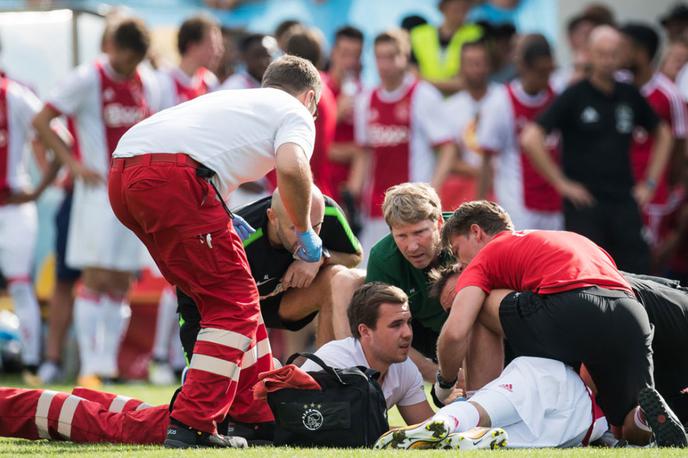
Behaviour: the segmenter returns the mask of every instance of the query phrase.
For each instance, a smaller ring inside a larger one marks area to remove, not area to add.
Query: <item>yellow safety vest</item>
[[[467,42],[478,40],[483,34],[482,28],[474,24],[466,24],[457,30],[444,50],[440,46],[438,29],[430,24],[425,24],[413,28],[410,35],[412,48],[418,63],[419,69],[422,77],[429,80],[438,81],[447,80],[453,77],[460,71],[460,53],[462,45]]]

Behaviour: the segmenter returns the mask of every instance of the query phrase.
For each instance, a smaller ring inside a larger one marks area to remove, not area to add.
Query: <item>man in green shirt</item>
[[[385,220],[392,232],[377,242],[370,251],[366,277],[366,282],[378,281],[399,287],[408,295],[411,309],[413,333],[412,349],[409,355],[420,370],[425,380],[434,382],[437,369],[436,358],[436,341],[447,315],[436,298],[430,298],[429,293],[430,280],[428,276],[431,269],[455,263],[453,256],[441,246],[440,233],[443,221],[440,199],[432,187],[423,183],[404,183],[387,189],[382,207]],[[446,218],[452,215],[448,212]]]

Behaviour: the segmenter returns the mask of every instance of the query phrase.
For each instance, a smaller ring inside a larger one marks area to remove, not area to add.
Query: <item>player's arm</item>
[[[68,167],[75,177],[80,177],[88,184],[97,184],[105,180],[100,174],[85,167],[75,158],[66,142],[51,128],[51,122],[56,118],[62,114],[50,105],[45,105],[37,115],[33,119],[32,124],[43,144],[53,151],[61,163],[65,164]]]
[[[435,381],[435,377],[438,369],[438,365],[414,348],[410,348],[409,353],[409,357],[413,362],[416,366],[420,372],[422,376],[424,381],[431,383]]]
[[[524,128],[519,139],[521,144],[536,170],[556,189],[559,194],[571,201],[577,207],[584,207],[592,205],[595,201],[591,193],[581,184],[568,179],[549,153],[546,146],[546,134],[544,129],[536,123],[530,122]]]
[[[427,400],[421,402],[416,404],[405,406],[397,405],[397,409],[407,425],[411,425],[419,423],[426,420],[431,417],[434,413]]]
[[[458,157],[456,145],[452,142],[444,142],[436,148],[438,159],[432,179],[431,186],[439,192],[442,185],[451,171],[456,158]]]
[[[455,379],[467,354],[470,334],[487,295],[482,289],[476,286],[468,286],[461,289],[454,299],[451,310],[438,339],[437,353],[439,364],[439,376],[446,381],[451,381]]]
[[[654,194],[657,184],[661,179],[667,164],[671,156],[673,141],[671,130],[665,122],[660,122],[655,129],[653,146],[648,164],[647,173],[644,180],[637,183],[633,190],[635,199],[641,207],[650,202]]]

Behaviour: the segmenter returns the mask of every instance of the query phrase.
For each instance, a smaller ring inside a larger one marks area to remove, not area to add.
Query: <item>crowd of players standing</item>
[[[439,1],[443,22],[437,27],[409,17],[400,28],[379,34],[372,40],[380,86],[366,89],[360,80],[361,56],[366,39],[356,27],[342,27],[335,35],[329,57],[325,56],[321,33],[296,21],[284,21],[272,36],[222,29],[208,17],[185,20],[178,33],[179,66],[167,66],[146,57],[151,39],[143,23],[133,18],[112,20],[103,38],[103,57],[76,70],[42,104],[28,90],[3,77],[7,111],[6,129],[23,128],[4,146],[12,158],[3,189],[7,196],[3,219],[22,222],[12,226],[26,246],[13,245],[2,266],[21,323],[27,380],[38,384],[59,379],[62,342],[71,320],[72,300],[81,359],[80,382],[88,386],[117,376],[117,352],[128,314],[127,295],[133,273],[145,264],[122,242],[113,245],[111,259],[89,259],[88,243],[131,238],[131,234],[105,234],[98,230],[99,206],[107,205],[104,182],[112,150],[126,129],[150,114],[214,90],[257,88],[270,61],[284,51],[313,61],[326,84],[318,108],[316,143],[311,165],[316,185],[342,207],[360,241],[364,258],[389,229],[381,210],[386,189],[405,182],[428,182],[439,192],[444,210],[452,210],[465,201],[490,197],[508,210],[517,229],[568,229],[584,234],[609,251],[622,269],[639,273],[654,272],[686,281],[685,251],[688,216],[685,194],[686,74],[682,69],[688,60],[686,9],[676,8],[662,20],[669,38],[660,56],[660,37],[653,24],[615,24],[610,10],[598,5],[589,7],[567,24],[572,63],[557,67],[548,41],[538,34],[519,36],[511,26],[464,23],[471,3],[465,0]],[[20,175],[19,138],[29,138],[32,125],[76,179],[65,179],[66,196],[57,216],[57,283],[51,303],[44,361],[41,367],[40,319],[29,276],[33,241],[25,235],[35,233],[35,210],[30,203],[53,180],[58,169],[56,160],[33,192],[26,192]],[[172,290],[163,293],[154,356],[165,365],[175,324],[176,299]],[[276,182],[272,175],[234,192],[228,205],[235,207],[269,195]],[[79,277],[82,283],[73,299],[74,285]]]

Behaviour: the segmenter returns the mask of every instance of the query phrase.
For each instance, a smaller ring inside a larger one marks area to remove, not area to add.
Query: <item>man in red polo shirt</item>
[[[456,285],[457,292],[448,318],[438,340],[439,369],[436,392],[454,384],[442,375],[456,374],[468,354],[467,367],[470,372],[471,349],[481,346],[470,334],[480,335],[485,339],[507,339],[517,356],[535,356],[559,360],[575,367],[585,364],[598,389],[599,403],[612,425],[623,426],[625,437],[640,442],[648,440],[651,427],[659,446],[688,446],[688,440],[682,426],[653,386],[651,346],[653,331],[642,305],[636,300],[631,287],[618,270],[612,258],[603,250],[582,235],[563,231],[531,231],[515,232],[508,214],[495,203],[484,201],[474,201],[462,205],[444,225],[442,238],[465,268]],[[636,399],[647,417],[646,422],[636,408]],[[499,289],[512,290],[492,295],[487,301],[488,294]],[[477,327],[489,331],[476,333]]]

